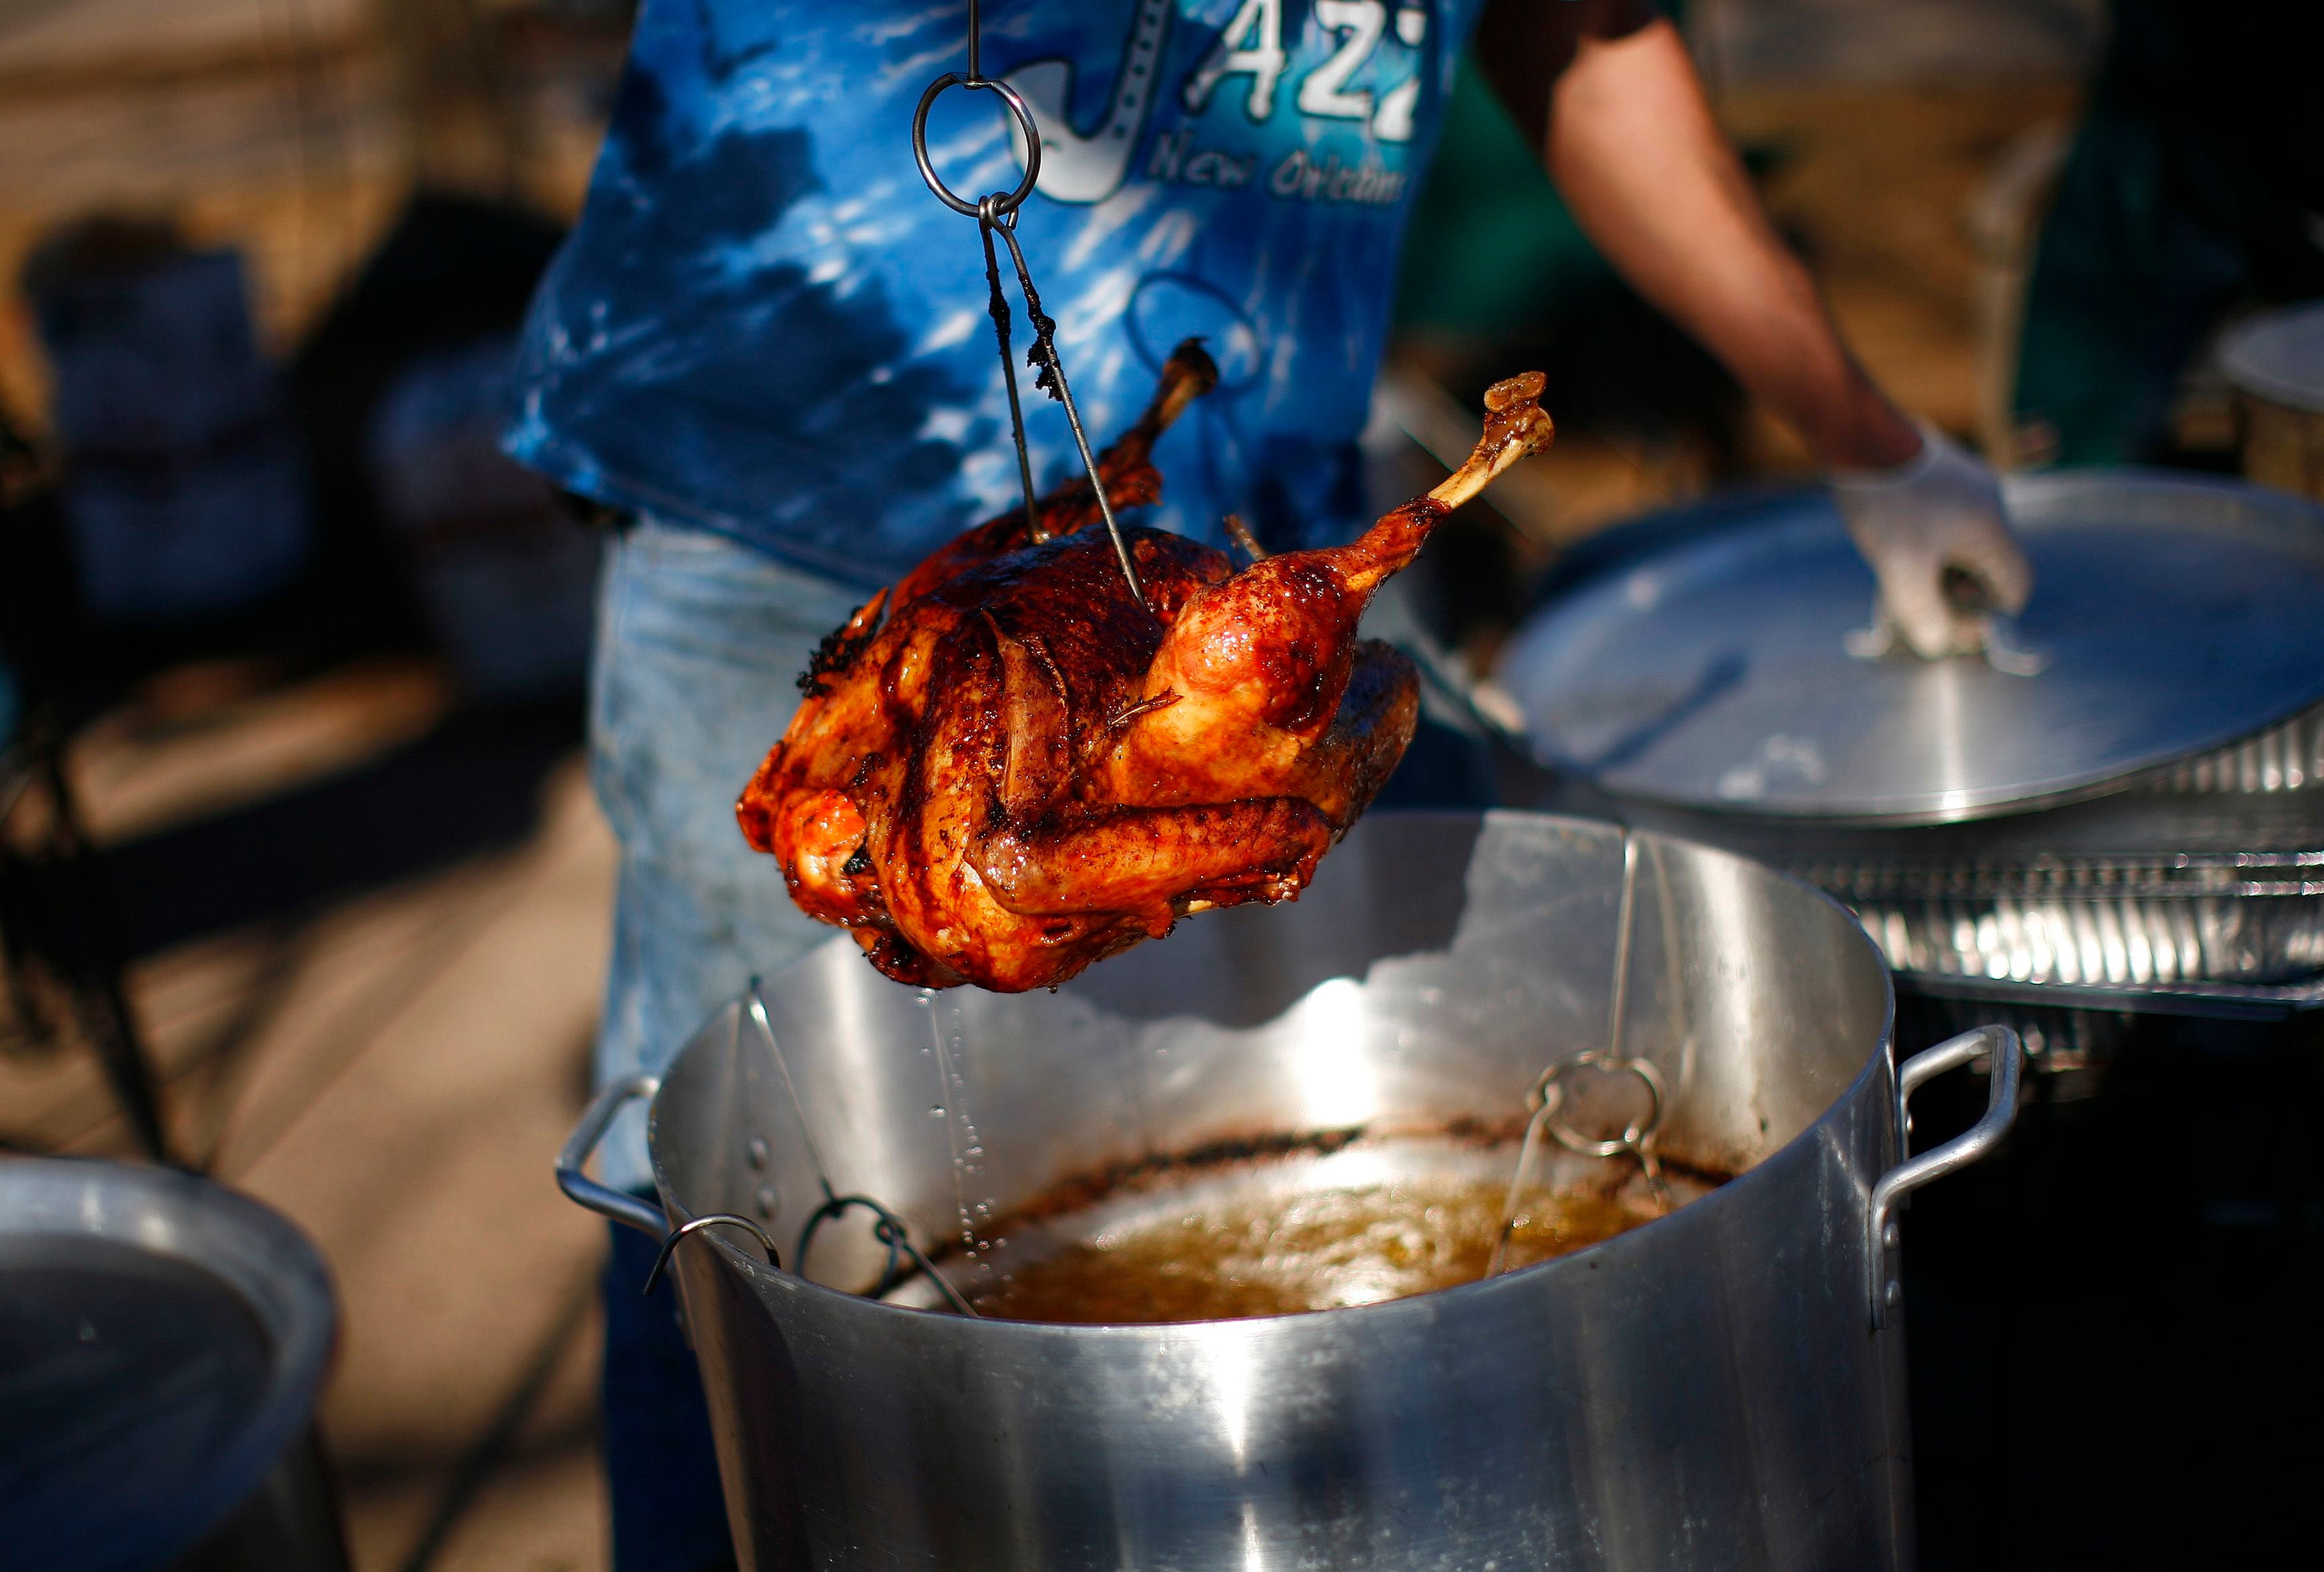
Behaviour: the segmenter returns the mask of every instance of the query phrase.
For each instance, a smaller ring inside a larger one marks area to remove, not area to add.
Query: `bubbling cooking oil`
[[[1268,1317],[1380,1302],[1472,1281],[1485,1275],[1503,1222],[1507,1182],[1446,1177],[1235,1197],[1120,1224],[1007,1273],[971,1299],[980,1316],[1015,1320],[1079,1324],[1153,1324]],[[1591,1245],[1653,1219],[1653,1210],[1587,1193],[1538,1195],[1521,1215],[1510,1237],[1509,1266],[1529,1265]]]

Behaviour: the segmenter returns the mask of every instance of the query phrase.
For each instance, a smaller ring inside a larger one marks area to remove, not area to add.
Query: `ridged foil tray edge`
[[[2304,989],[2324,980],[2324,894],[2255,898],[2224,896],[2044,901],[1932,899],[1850,903],[1858,919],[1895,970],[1909,975],[2033,987],[2171,994],[2194,989]]]

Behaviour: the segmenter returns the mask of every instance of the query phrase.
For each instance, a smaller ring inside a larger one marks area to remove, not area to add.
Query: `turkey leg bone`
[[[1545,379],[1533,372],[1497,384],[1487,392],[1485,429],[1469,460],[1430,493],[1393,510],[1347,547],[1276,554],[1194,594],[1176,618],[1148,668],[1139,703],[1148,706],[1122,735],[1107,763],[1107,791],[1118,801],[1155,805],[1311,793],[1338,830],[1344,828],[1408,742],[1416,708],[1416,680],[1405,658],[1385,646],[1356,640],[1358,620],[1379,585],[1411,561],[1436,523],[1517,461],[1549,445],[1554,425],[1537,404]],[[1365,679],[1354,686],[1365,713],[1341,713],[1360,669]]]

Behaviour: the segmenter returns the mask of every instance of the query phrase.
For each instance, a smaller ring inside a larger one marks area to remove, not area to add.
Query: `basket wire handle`
[[[752,976],[747,983],[744,999],[745,1013],[756,1027],[778,1068],[805,1150],[826,1203],[836,1194],[816,1143],[806,1111],[778,1038],[774,1033],[758,976]]]
[[[932,82],[920,97],[913,120],[912,143],[916,164],[931,192],[954,211],[978,219],[986,261],[991,315],[1003,368],[1029,536],[1037,544],[1050,537],[1039,518],[1010,339],[1010,315],[993,242],[996,233],[1008,249],[1035,335],[1026,362],[1037,371],[1036,386],[1061,403],[1121,570],[1134,599],[1143,607],[1147,600],[1068,384],[1056,344],[1056,322],[1045,312],[1015,233],[1019,209],[1037,186],[1043,155],[1038,124],[1022,96],[1006,81],[984,77],[981,68],[981,20],[979,0],[968,0],[968,73],[947,72]],[[935,101],[954,86],[993,92],[1010,111],[1025,146],[1026,173],[1015,189],[971,201],[952,190],[936,171],[927,143],[927,119]]]
[[[1639,846],[1634,831],[1623,828],[1623,857],[1606,1048],[1574,1052],[1554,1062],[1536,1081],[1527,1098],[1531,1112],[1503,1211],[1502,1225],[1484,1276],[1490,1277],[1506,1271],[1509,1249],[1546,1135],[1567,1150],[1588,1157],[1609,1158],[1627,1152],[1636,1156],[1658,1209],[1667,1215],[1673,1204],[1652,1144],[1667,1112],[1668,1098],[1660,1071],[1649,1059],[1625,1056],[1623,1048]],[[1568,1077],[1587,1068],[1607,1075],[1629,1074],[1643,1083],[1649,1100],[1646,1114],[1628,1122],[1619,1136],[1604,1139],[1585,1134],[1560,1118]]]
[[[804,1225],[792,1256],[792,1274],[804,1278],[807,1255],[821,1225],[857,1207],[874,1213],[873,1235],[888,1251],[888,1263],[869,1298],[881,1298],[912,1275],[900,1268],[899,1256],[906,1256],[928,1277],[955,1312],[973,1318],[977,1313],[909,1238],[906,1222],[875,1198],[861,1194],[841,1196],[835,1187],[813,1136],[805,1108],[766,1006],[760,979],[754,975],[746,985],[743,1013],[755,1026],[775,1064],[823,1198]],[[706,1221],[728,1220],[750,1228],[766,1245],[771,1261],[779,1268],[774,1246],[758,1225],[729,1214],[716,1214],[688,1225],[664,1244],[665,1256],[678,1236]]]
[[[902,1268],[899,1256],[908,1256],[916,1271],[927,1276],[955,1313],[976,1319],[979,1314],[910,1239],[904,1221],[873,1198],[864,1195],[831,1196],[809,1216],[801,1231],[794,1256],[794,1266],[802,1277],[807,1254],[822,1224],[856,1207],[874,1213],[873,1235],[889,1251],[888,1262],[878,1282],[865,1297],[881,1299],[910,1277],[914,1271]]]

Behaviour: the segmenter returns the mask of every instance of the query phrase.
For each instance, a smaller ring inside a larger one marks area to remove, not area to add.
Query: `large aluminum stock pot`
[[[1204,915],[1048,994],[924,994],[881,979],[842,938],[767,985],[764,1032],[746,1003],[709,1022],[661,1080],[609,1088],[559,1161],[569,1194],[656,1234],[724,1213],[758,1226],[791,1267],[799,1228],[832,1188],[878,1197],[931,1246],[1074,1175],[1254,1137],[1363,1127],[1365,1144],[1411,1133],[1507,1128],[1549,1063],[1612,1040],[1652,1063],[1666,1100],[1656,1151],[1672,1166],[1735,1177],[1668,1216],[1578,1253],[1434,1295],[1277,1318],[1141,1327],[1035,1325],[973,1318],[856,1297],[887,1256],[860,1221],[818,1234],[806,1279],[770,1264],[744,1225],[697,1227],[669,1253],[711,1403],[729,1512],[745,1567],[1179,1568],[1892,1567],[1910,1562],[1910,1481],[1893,1216],[1902,1192],[1979,1154],[2005,1131],[2014,1106],[2018,1046],[2004,1031],[1979,1031],[1895,1069],[1886,969],[1847,912],[1814,891],[1729,854],[1647,834],[1633,838],[1626,985],[1615,986],[1626,850],[1621,830],[1583,819],[1377,814],[1356,827],[1297,904]],[[1993,1105],[1976,1131],[1907,1163],[1898,1137],[1903,1100],[1920,1078],[1991,1053]],[[659,1211],[581,1177],[586,1152],[628,1096],[648,1096]]]

